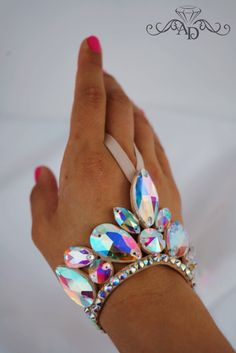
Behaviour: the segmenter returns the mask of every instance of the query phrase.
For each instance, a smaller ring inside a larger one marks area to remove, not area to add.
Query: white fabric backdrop
[[[33,171],[36,165],[47,164],[58,174],[60,162],[68,132],[68,125],[72,99],[77,50],[80,42],[86,35],[95,34],[101,38],[104,54],[104,67],[118,78],[128,93],[147,113],[161,138],[168,154],[182,194],[186,226],[197,248],[197,255],[200,265],[198,293],[228,339],[236,348],[236,260],[235,216],[236,206],[236,163],[235,49],[236,37],[234,28],[236,8],[235,1],[195,1],[202,10],[202,17],[212,22],[230,23],[232,27],[230,35],[222,38],[205,31],[196,41],[188,41],[172,32],[154,39],[145,33],[146,24],[159,21],[163,23],[174,17],[174,9],[182,4],[176,1],[138,1],[134,2],[96,1],[24,1],[0,1],[0,201],[1,252],[0,263],[1,272],[0,297],[0,353],[84,352],[92,353],[98,350],[109,353],[116,351],[107,336],[95,331],[79,308],[65,297],[48,266],[31,242],[30,231],[29,193],[33,183]]]

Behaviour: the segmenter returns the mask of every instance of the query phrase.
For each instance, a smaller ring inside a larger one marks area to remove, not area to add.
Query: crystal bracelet
[[[57,266],[55,272],[61,285],[70,298],[85,309],[86,313],[92,321],[100,327],[98,319],[105,301],[119,284],[137,272],[154,265],[167,265],[178,271],[189,283],[193,288],[194,282],[194,270],[196,263],[191,254],[188,234],[179,222],[171,220],[171,211],[167,208],[159,209],[159,200],[157,190],[148,171],[143,168],[137,171],[131,183],[130,197],[132,212],[124,207],[114,207],[113,212],[117,225],[109,223],[103,223],[96,226],[92,231],[89,238],[91,247],[77,246],[71,246],[64,252],[64,265]],[[131,263],[114,275],[113,262],[125,263]],[[88,273],[81,270],[84,266],[88,268]],[[145,253],[150,255],[143,258]]]
[[[73,246],[66,250],[64,254],[65,265],[59,266],[55,269],[56,274],[61,285],[70,298],[84,308],[90,319],[100,327],[98,319],[105,301],[117,286],[137,272],[154,265],[167,265],[178,271],[193,287],[194,283],[194,271],[196,263],[191,253],[188,235],[181,224],[177,221],[173,222],[171,218],[171,211],[167,208],[159,209],[159,199],[156,187],[144,165],[142,156],[134,143],[134,148],[136,159],[135,167],[126,153],[114,137],[106,133],[104,143],[131,184],[130,195],[130,201],[133,212],[123,207],[115,207],[113,211],[115,220],[118,226],[110,223],[104,223],[95,227],[90,235],[90,248],[82,246]],[[114,275],[113,262],[131,263]],[[87,267],[87,274],[81,268]],[[143,258],[144,253],[150,254]]]
[[[195,285],[195,277],[194,273],[193,268],[189,267],[179,259],[175,257],[171,257],[166,254],[151,254],[127,266],[118,272],[112,277],[102,286],[98,292],[93,304],[90,307],[84,308],[84,311],[89,318],[96,327],[104,332],[105,332],[101,325],[99,323],[99,316],[105,302],[112,292],[122,283],[128,278],[132,276],[136,273],[143,271],[143,270],[156,265],[165,265],[170,267],[179,272],[185,279],[189,285],[193,288]]]

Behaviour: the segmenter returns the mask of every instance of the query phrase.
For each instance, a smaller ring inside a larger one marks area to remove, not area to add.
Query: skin
[[[76,77],[74,99],[71,115],[70,132],[61,167],[59,185],[51,171],[46,167],[41,167],[41,172],[31,193],[32,225],[32,239],[53,270],[63,262],[64,251],[71,245],[80,245],[89,246],[89,236],[93,228],[100,223],[109,222],[114,223],[112,207],[120,206],[131,209],[129,197],[130,184],[104,144],[105,131],[114,136],[135,164],[135,156],[133,146],[134,140],[143,157],[145,165],[158,189],[161,207],[167,207],[171,210],[173,219],[182,222],[181,203],[180,195],[173,177],[167,157],[160,141],[145,115],[128,97],[115,79],[102,70],[102,54],[91,50],[85,39],[81,44],[78,60],[78,67]],[[100,323],[120,352],[130,353],[153,352],[163,353],[182,352],[233,352],[232,348],[216,326],[207,310],[195,293],[177,272],[164,266],[156,266],[136,274],[117,288],[107,301],[100,315]],[[117,264],[115,269],[120,269],[123,265]]]

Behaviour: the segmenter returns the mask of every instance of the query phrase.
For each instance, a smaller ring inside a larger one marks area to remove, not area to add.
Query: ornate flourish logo
[[[206,20],[201,18],[199,19],[195,19],[201,14],[201,9],[194,6],[181,6],[175,10],[176,14],[181,18],[179,19],[172,19],[163,26],[161,22],[157,22],[155,25],[149,24],[146,26],[146,30],[149,35],[154,36],[164,33],[170,30],[176,31],[178,35],[185,35],[187,39],[191,40],[195,40],[199,37],[200,31],[207,30],[211,32],[220,36],[226,36],[230,31],[231,27],[227,24],[222,25],[217,21],[213,26]]]

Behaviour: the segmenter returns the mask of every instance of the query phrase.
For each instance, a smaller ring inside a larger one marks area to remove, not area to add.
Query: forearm
[[[103,327],[117,347],[119,351],[124,353],[155,352],[162,353],[183,352],[233,352],[233,350],[219,330],[208,312],[198,297],[181,276],[175,271],[165,266],[155,266],[134,275],[117,288],[107,301],[101,314],[100,321]]]

